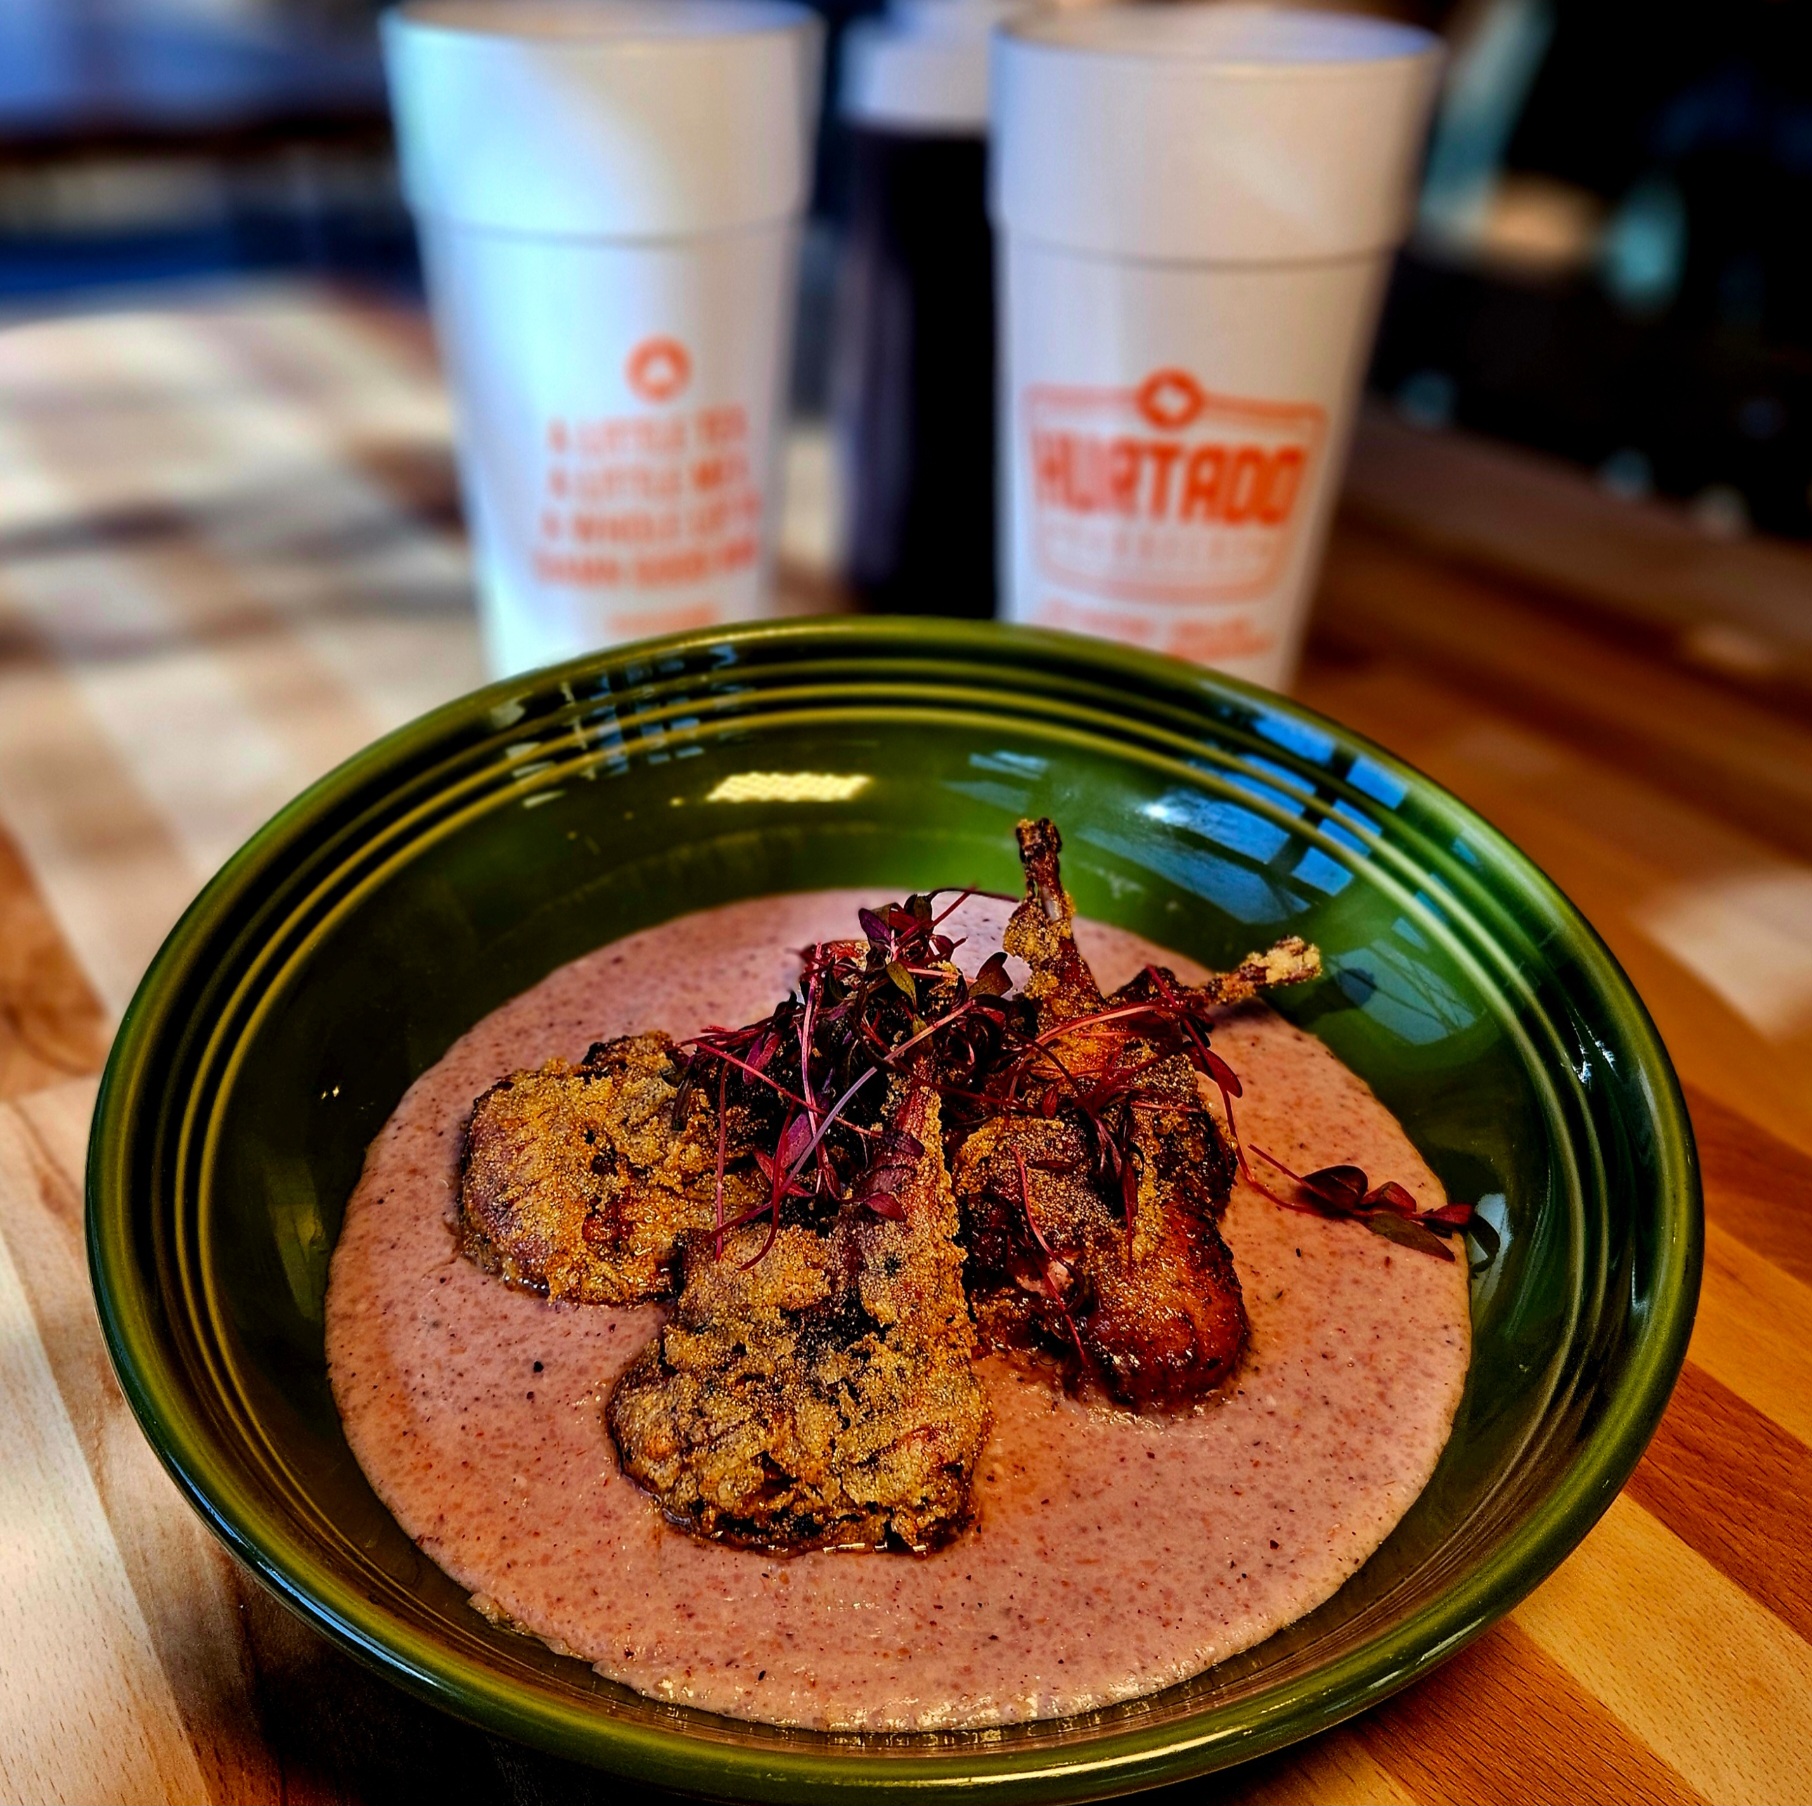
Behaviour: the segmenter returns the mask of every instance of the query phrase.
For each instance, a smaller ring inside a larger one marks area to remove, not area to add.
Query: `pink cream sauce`
[[[763,1015],[793,980],[792,947],[846,933],[864,894],[828,892],[767,898],[685,917],[606,947],[564,968],[479,1023],[412,1087],[371,1147],[333,1258],[326,1319],[331,1381],[352,1448],[375,1489],[419,1547],[493,1612],[654,1698],[789,1726],[892,1729],[988,1726],[1082,1711],[1163,1688],[1252,1645],[1327,1599],[1372,1553],[1425,1486],[1448,1436],[1468,1369],[1469,1323],[1465,1270],[1344,1225],[1285,1211],[1241,1185],[1224,1222],[1252,1321],[1252,1348],[1229,1396],[1189,1418],[1155,1422],[1072,1401],[998,1360],[983,1364],[995,1422],[977,1482],[977,1526],[932,1557],[817,1553],[786,1560],[699,1543],[674,1530],[620,1469],[601,1414],[610,1384],[661,1323],[660,1310],[554,1306],[482,1274],[458,1255],[450,1230],[462,1130],[473,1097],[499,1075],[625,1032],[663,1026],[678,1036]],[[1343,1160],[1405,1184],[1425,1208],[1443,1194],[1392,1116],[1320,1043],[1259,1008],[1227,1019],[1214,1043],[1242,1076],[1241,1133],[1300,1171]],[[1078,938],[1107,989],[1156,957],[1190,977],[1199,969],[1120,930],[1083,923]],[[973,901],[956,921],[982,950],[997,943],[1003,907]]]

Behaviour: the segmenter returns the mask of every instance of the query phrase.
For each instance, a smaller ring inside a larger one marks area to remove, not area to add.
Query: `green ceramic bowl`
[[[88,1165],[88,1240],[101,1317],[126,1394],[169,1470],[226,1544],[305,1617],[404,1686],[485,1727],[646,1780],[718,1796],[805,1801],[891,1788],[929,1795],[982,1783],[1000,1799],[1079,1799],[1186,1776],[1245,1759],[1334,1723],[1417,1678],[1509,1608],[1560,1561],[1611,1501],[1652,1432],[1682,1361],[1698,1288],[1703,1224],[1693,1148],[1675,1078],[1644,1009],[1596,935],[1535,867],[1473,813],[1376,747],[1280,699],[1184,665],[1062,636],[956,623],[867,620],[763,626],[644,644],[480,691],[394,733],[320,782],[267,825],[216,877],[164,945],[127,1014],[105,1074]],[[329,1253],[366,1144],[413,1079],[484,1013],[587,949],[684,911],[772,891],[852,884],[901,891],[955,881],[1015,889],[1012,823],[1041,812],[1063,824],[1066,875],[1081,908],[1215,965],[1288,931],[1320,943],[1331,979],[1281,1005],[1371,1082],[1455,1197],[1480,1201],[1494,1247],[1473,1244],[1475,1363],[1450,1446],[1423,1498],[1371,1562],[1324,1607],[1247,1654],[1161,1695],[1084,1717],[983,1734],[833,1736],[770,1729],[652,1703],[481,1619],[392,1522],[350,1458],[324,1378],[322,1305]],[[750,782],[747,774],[832,774],[843,784]]]

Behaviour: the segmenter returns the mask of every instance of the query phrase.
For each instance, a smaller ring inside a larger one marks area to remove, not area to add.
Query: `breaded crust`
[[[656,1495],[668,1517],[699,1536],[783,1553],[818,1548],[928,1550],[954,1537],[969,1519],[971,1478],[990,1423],[985,1395],[970,1365],[977,1341],[964,1294],[956,1207],[943,1161],[937,1094],[921,1086],[900,1092],[886,1115],[895,1148],[917,1148],[892,1194],[899,1218],[879,1217],[856,1197],[843,1204],[827,1234],[796,1223],[779,1229],[770,1247],[765,1223],[734,1229],[717,1258],[709,1235],[686,1242],[684,1282],[672,1322],[623,1374],[609,1400],[606,1418],[627,1472]]]
[[[716,1118],[703,1098],[689,1098],[683,1123],[674,1123],[682,1076],[675,1044],[663,1033],[648,1033],[594,1046],[577,1067],[560,1060],[505,1078],[475,1101],[462,1162],[458,1227],[465,1255],[517,1286],[560,1300],[616,1306],[672,1296],[680,1236],[715,1223]],[[726,1177],[726,1214],[735,1215],[752,1196],[748,1175],[739,1167]]]

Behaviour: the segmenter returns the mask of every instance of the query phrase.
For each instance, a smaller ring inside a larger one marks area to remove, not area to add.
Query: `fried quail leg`
[[[1143,1001],[1168,994],[1194,1000],[1206,1007],[1231,1007],[1250,1000],[1269,990],[1317,979],[1322,975],[1320,950],[1297,937],[1283,937],[1268,950],[1250,953],[1230,972],[1210,974],[1201,986],[1187,986],[1167,968],[1149,967],[1113,993],[1108,1002]]]
[[[502,1080],[477,1099],[467,1132],[461,1177],[458,1229],[466,1256],[513,1284],[559,1300],[618,1305],[672,1296],[680,1236],[715,1224],[718,1139],[715,1115],[702,1097],[688,1099],[683,1123],[674,1123],[682,1076],[674,1042],[653,1032],[594,1046],[577,1067],[558,1060]],[[726,1215],[735,1215],[755,1194],[745,1166],[726,1174]]]
[[[780,1228],[769,1246],[763,1222],[733,1229],[718,1259],[707,1235],[686,1242],[683,1285],[673,1321],[622,1375],[606,1408],[625,1471],[655,1494],[670,1519],[702,1537],[769,1550],[931,1548],[957,1535],[968,1519],[972,1474],[988,1429],[987,1401],[970,1365],[976,1340],[963,1289],[957,1213],[943,1161],[937,1092],[923,1081],[895,1086],[878,1155],[825,1235],[797,1223]]]
[[[1044,1036],[1078,1018],[1095,1015],[1112,1003],[1153,997],[1161,986],[1211,1006],[1234,1006],[1270,989],[1311,980],[1322,975],[1319,950],[1295,936],[1281,938],[1267,951],[1250,953],[1230,972],[1210,974],[1201,986],[1189,987],[1163,967],[1143,972],[1106,999],[1074,940],[1074,904],[1062,887],[1059,858],[1062,840],[1054,823],[1042,819],[1020,823],[1017,832],[1027,888],[1002,937],[1005,950],[1024,960],[1031,971],[1023,992],[1037,1004],[1039,1032]],[[1118,1062],[1126,1044],[1126,1029],[1109,1023],[1079,1025],[1061,1038],[1065,1063],[1080,1074],[1099,1073]]]
[[[1236,1274],[1218,1225],[1233,1179],[1234,1158],[1202,1103],[1195,1067],[1176,1043],[1160,1046],[1122,1006],[1166,993],[1207,1004],[1236,1003],[1269,984],[1315,975],[1319,957],[1300,941],[1285,942],[1191,992],[1165,971],[1142,974],[1110,1000],[1103,996],[1073,937],[1073,904],[1061,885],[1055,825],[1041,820],[1019,826],[1028,893],[1008,925],[1003,945],[1031,968],[1024,992],[1036,1005],[1039,1055],[1025,1066],[1018,1106],[985,1121],[962,1145],[953,1172],[970,1243],[970,1281],[979,1325],[991,1346],[1045,1351],[1096,1375],[1114,1397],[1138,1410],[1174,1408],[1204,1398],[1228,1377],[1242,1354],[1249,1329]]]
[[[1226,1379],[1243,1351],[1248,1325],[1231,1257],[1208,1210],[1181,1202],[1190,1154],[1163,1134],[1143,1133],[1132,1228],[1107,1203],[1089,1173],[1090,1152],[1075,1125],[1034,1115],[997,1118],[965,1142],[956,1167],[972,1238],[973,1293],[982,1337],[996,1349],[1050,1353],[1079,1374],[1094,1374],[1113,1398],[1140,1411],[1176,1408],[1204,1398]]]

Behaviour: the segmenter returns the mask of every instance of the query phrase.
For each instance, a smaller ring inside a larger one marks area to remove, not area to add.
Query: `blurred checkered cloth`
[[[208,876],[257,826],[313,779],[378,735],[478,683],[483,677],[451,456],[451,418],[423,317],[304,287],[275,286],[179,308],[56,319],[0,331],[0,816],[106,1009],[118,1016],[162,937]],[[779,607],[791,613],[838,606],[824,571],[835,508],[825,435],[795,432],[787,448]]]
[[[447,405],[422,333],[403,318],[283,290],[191,309],[58,319],[0,333],[0,814],[106,1007],[122,1010],[156,944],[203,881],[247,834],[308,782],[379,734],[481,679],[465,549],[453,503]]]

